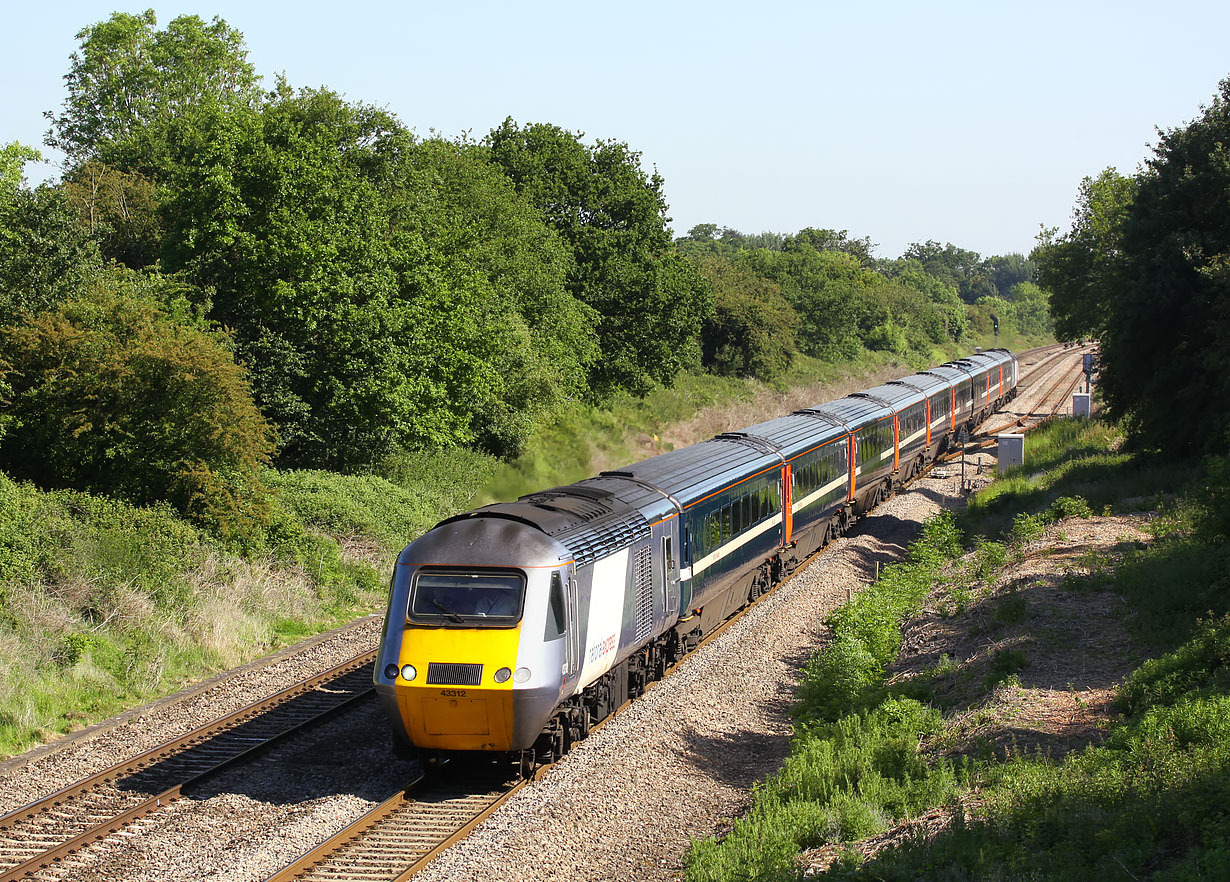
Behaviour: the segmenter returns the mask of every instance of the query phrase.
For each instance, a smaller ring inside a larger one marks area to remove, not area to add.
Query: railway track
[[[1019,382],[1018,389],[1031,389],[1044,383],[1049,379],[1056,377],[1038,399],[1038,403],[1012,421],[981,431],[972,439],[978,448],[988,447],[995,443],[995,437],[1001,433],[1033,429],[1058,415],[1083,377],[1082,363],[1078,360],[1065,367],[1061,361],[1064,355],[1081,355],[1090,347],[1083,347],[1075,350],[1062,350],[1039,361],[1030,375],[1030,383]]]
[[[73,854],[181,798],[185,790],[249,759],[272,744],[327,720],[371,695],[371,652],[330,670],[24,807],[0,818],[0,882],[37,877]],[[443,766],[432,769],[351,825],[269,878],[270,882],[297,879],[403,880],[458,840],[527,783],[494,766],[459,770]],[[1049,352],[1044,347],[1024,353],[1019,388],[1030,389],[1046,380],[1068,350]],[[717,637],[759,603],[759,599],[707,635],[702,645]],[[1060,394],[1047,418],[1055,414],[1080,377],[1078,365],[1068,390]],[[1044,404],[1073,372],[1063,373],[1041,398]],[[1024,360],[1031,355],[1040,356],[1032,364]],[[804,571],[802,566],[780,585]]]
[[[330,718],[372,694],[372,666],[375,652],[366,652],[335,667],[86,778],[70,786],[0,817],[0,882],[12,882],[32,876],[183,797],[185,790],[252,757],[256,752]]]
[[[514,794],[544,774],[551,766],[538,767],[531,779],[510,778],[494,788],[490,784],[501,776],[497,772],[468,785],[465,778],[427,774],[366,813],[351,825],[300,856],[294,863],[267,877],[266,882],[403,882],[416,874],[435,857],[460,840]],[[798,576],[826,550],[827,546],[816,552],[771,591],[746,606],[705,636],[698,647],[709,644],[757,606],[761,601]],[[1035,371],[1053,364],[1072,350],[1061,350],[1033,364]],[[691,656],[691,652],[666,671],[664,678]],[[596,732],[623,708],[592,727]]]

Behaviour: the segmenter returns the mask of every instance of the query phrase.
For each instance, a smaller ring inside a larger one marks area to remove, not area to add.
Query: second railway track
[[[322,722],[354,702],[370,696],[373,652],[366,652],[335,667],[86,778],[30,804],[0,817],[0,882],[26,879],[179,799],[185,789],[199,783],[304,728]]]

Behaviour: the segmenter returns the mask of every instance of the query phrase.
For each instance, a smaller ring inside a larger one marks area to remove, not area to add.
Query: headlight
[[[504,683],[512,676],[512,672],[510,668],[506,667],[502,667],[495,672],[494,677],[494,681],[497,683]]]
[[[397,678],[399,671],[398,666],[391,662],[384,670],[384,677],[389,680],[394,680]]]
[[[401,675],[405,680],[410,681],[414,680],[417,675],[417,672],[413,665],[408,664],[401,667]]]
[[[516,671],[514,677],[514,682],[519,683],[525,683],[531,678],[531,670],[527,667],[519,667]]]

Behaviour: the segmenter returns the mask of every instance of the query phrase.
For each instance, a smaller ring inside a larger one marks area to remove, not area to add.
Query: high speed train
[[[397,751],[491,751],[519,753],[523,763],[551,762],[604,717],[638,694],[721,622],[764,592],[933,460],[963,427],[970,429],[1017,392],[1018,360],[1008,350],[994,349],[571,484],[470,511],[443,521],[403,550],[396,563],[373,681],[392,724]]]

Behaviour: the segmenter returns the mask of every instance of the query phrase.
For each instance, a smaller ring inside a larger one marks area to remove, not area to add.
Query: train
[[[395,564],[373,681],[393,730],[393,747],[399,755],[443,755],[474,750],[517,756],[525,769],[552,761],[628,700],[637,696],[722,622],[785,578],[808,556],[845,532],[862,515],[918,474],[960,436],[1017,393],[1018,359],[1006,349],[993,349],[579,481],[450,517],[405,547]]]

